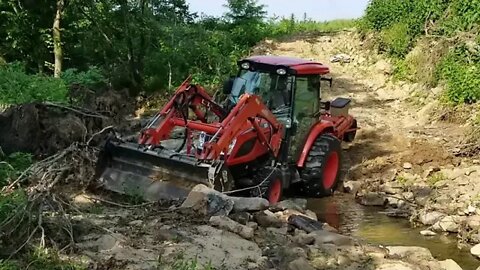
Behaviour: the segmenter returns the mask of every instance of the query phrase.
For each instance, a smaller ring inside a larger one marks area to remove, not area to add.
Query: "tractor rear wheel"
[[[300,187],[300,192],[308,196],[317,198],[332,195],[339,184],[340,180],[340,175],[342,154],[341,143],[339,139],[329,134],[325,134],[318,136],[307,157],[307,160],[304,167],[301,172],[301,177],[304,181]]]
[[[261,197],[266,199],[271,203],[269,204],[274,204],[278,202],[282,199],[283,193],[283,183],[282,179],[281,174],[278,169],[275,169],[270,167],[266,167],[258,170],[254,177],[257,183],[261,184],[257,187],[250,190],[250,197]]]

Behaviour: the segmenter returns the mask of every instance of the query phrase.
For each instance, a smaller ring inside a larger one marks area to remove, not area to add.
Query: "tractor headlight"
[[[282,69],[277,69],[277,74],[281,75],[285,75],[287,73],[286,70],[287,69],[280,68]]]
[[[246,70],[250,69],[250,63],[248,62],[244,62],[241,64],[241,68]]]

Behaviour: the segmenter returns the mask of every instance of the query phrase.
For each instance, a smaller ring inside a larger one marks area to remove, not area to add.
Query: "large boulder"
[[[433,225],[447,215],[444,215],[446,214],[437,211],[434,211],[430,212],[426,212],[420,213],[419,218],[419,220],[422,224],[427,225]]]
[[[244,212],[257,211],[261,211],[267,209],[269,206],[269,201],[263,198],[255,197],[230,197],[230,199],[234,201],[233,210],[235,212]]]
[[[186,199],[180,207],[186,209],[190,209],[198,213],[207,216],[217,216],[215,215],[226,216],[233,210],[234,202],[231,197],[228,196],[206,186],[201,184],[199,184],[192,189],[188,195]]]

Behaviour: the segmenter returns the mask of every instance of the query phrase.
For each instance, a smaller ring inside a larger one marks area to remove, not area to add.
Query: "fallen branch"
[[[108,130],[113,129],[113,126],[108,126],[104,128],[98,132],[94,133],[89,139],[86,144],[87,146],[90,145],[91,141],[97,136],[103,134],[104,132]]]
[[[108,119],[108,117],[102,115],[95,112],[90,112],[92,111],[85,112],[78,109],[76,109],[72,107],[66,106],[59,104],[48,102],[46,102],[42,103],[48,106],[55,107],[71,111],[84,116],[88,117],[104,119]]]

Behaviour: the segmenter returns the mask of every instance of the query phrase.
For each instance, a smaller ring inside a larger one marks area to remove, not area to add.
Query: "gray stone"
[[[389,262],[384,262],[379,265],[374,269],[377,270],[415,270],[418,268],[414,268],[409,264],[402,262],[395,262],[387,261]]]
[[[438,234],[434,232],[429,230],[423,230],[419,232],[421,233],[420,234],[424,236],[434,236]]]
[[[291,257],[292,258],[308,258],[307,253],[303,248],[299,247],[294,247],[292,248],[286,248],[287,256]]]
[[[314,237],[315,241],[315,245],[320,246],[326,244],[333,244],[338,246],[351,245],[354,243],[353,239],[347,236],[342,235],[337,233],[321,230],[320,230],[309,233],[308,235],[312,235]]]
[[[299,258],[289,263],[288,268],[288,270],[315,270],[315,268],[310,265],[308,261],[304,258]]]
[[[255,222],[247,222],[246,226],[247,226],[255,230],[258,228],[258,224]]]
[[[454,260],[448,259],[447,260],[441,261],[439,261],[440,265],[442,268],[442,270],[462,270],[462,269]]]
[[[413,201],[414,199],[414,193],[412,192],[406,192],[402,194],[404,198],[408,201]]]
[[[478,244],[474,246],[470,249],[470,253],[478,258],[480,258],[480,244]]]
[[[390,206],[396,208],[402,208],[406,204],[404,200],[399,199],[395,197],[387,197],[387,202],[388,206]]]
[[[270,211],[269,210],[265,210],[265,211],[254,213],[254,220],[257,222],[259,226],[264,227],[275,227],[279,228],[283,226],[285,223],[281,220],[274,214]]]
[[[229,219],[230,218],[235,221],[243,225],[247,225],[247,224],[251,219],[251,214],[247,212],[237,212],[239,213],[234,213],[229,215]]]
[[[191,209],[196,212],[207,216],[218,215],[228,215],[232,210],[234,206],[234,201],[228,196],[206,186],[201,184],[199,184],[192,189],[188,195],[186,199],[181,206],[181,208]]]
[[[360,195],[357,198],[358,202],[363,205],[368,206],[383,206],[385,205],[387,201],[384,195],[384,194],[373,192],[367,192],[367,193]]]
[[[458,232],[460,226],[458,218],[457,218],[453,216],[447,216],[443,218],[435,224],[434,223],[434,227],[439,228],[443,231],[446,232]]]
[[[237,234],[246,239],[251,239],[254,235],[254,231],[251,227],[245,226],[237,222],[236,222],[225,216],[212,216],[209,221],[211,225]]]
[[[293,241],[301,245],[310,245],[314,244],[315,240],[315,238],[313,235],[309,234],[302,233],[295,236],[293,237]]]
[[[385,194],[393,195],[401,193],[403,191],[403,187],[399,184],[395,182],[387,182],[379,187],[381,191],[387,193]]]
[[[414,166],[410,163],[407,162],[403,164],[403,168],[406,169],[412,169],[413,167]]]
[[[143,222],[142,220],[136,220],[129,222],[129,225],[132,226],[140,226],[144,223]]]
[[[434,211],[430,212],[425,212],[420,214],[419,219],[420,222],[425,225],[432,225],[439,221],[441,219],[446,216],[445,214],[440,212]]]
[[[343,183],[343,191],[347,193],[351,193],[355,194],[361,187],[362,183],[359,181],[347,181]]]
[[[273,212],[283,211],[288,209],[291,210],[302,211],[306,209],[307,205],[307,200],[305,199],[291,199],[287,200],[281,201],[276,204],[270,206],[269,210]]]
[[[382,73],[386,75],[392,74],[393,70],[393,68],[391,64],[385,60],[381,59],[374,65],[374,67],[377,71]]]
[[[234,212],[256,211],[261,211],[266,209],[269,207],[269,203],[267,199],[256,197],[230,197],[233,201],[234,202],[233,209]]]
[[[431,252],[426,248],[414,246],[387,246],[388,253],[390,258],[410,259],[410,260],[414,261],[429,260],[433,260],[433,258]]]
[[[469,216],[466,221],[467,226],[472,229],[478,229],[480,226],[480,217],[479,215],[475,215],[473,216]]]

